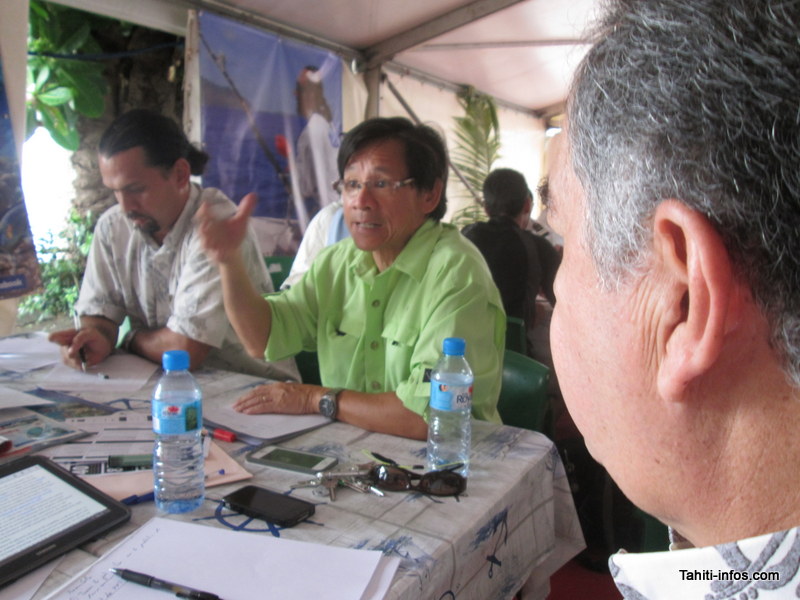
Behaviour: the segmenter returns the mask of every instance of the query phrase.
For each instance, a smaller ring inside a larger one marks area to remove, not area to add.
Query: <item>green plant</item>
[[[70,214],[66,228],[58,234],[58,240],[50,239],[47,243],[41,244],[38,251],[42,283],[42,291],[25,297],[19,304],[19,317],[28,322],[40,322],[63,316],[70,315],[79,292],[89,250],[92,242],[95,219],[91,213],[81,217],[74,209]]]
[[[56,142],[64,148],[74,151],[79,147],[79,138],[76,128],[77,114],[92,118],[102,117],[108,86],[103,76],[104,65],[98,61],[79,59],[81,55],[101,53],[101,48],[92,35],[92,28],[101,17],[55,4],[30,0],[28,43],[29,57],[27,67],[27,137],[31,136],[38,126],[44,126]]]
[[[460,228],[470,223],[487,219],[479,196],[485,179],[491,171],[493,165],[499,157],[500,143],[499,124],[495,102],[492,97],[477,91],[472,86],[465,86],[458,92],[458,100],[465,112],[464,116],[455,117],[456,146],[451,155],[451,160],[467,182],[472,193],[468,196],[469,203],[453,215],[451,222]]]

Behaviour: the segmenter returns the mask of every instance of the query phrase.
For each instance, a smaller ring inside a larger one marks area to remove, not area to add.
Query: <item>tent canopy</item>
[[[204,9],[337,51],[357,70],[364,72],[381,66],[453,85],[470,85],[504,103],[546,118],[561,111],[573,71],[587,49],[582,37],[599,9],[600,0],[406,0],[340,0],[333,3],[310,0],[141,0],[136,3],[102,0],[55,0],[62,3],[177,33],[185,33],[186,11],[191,8]]]

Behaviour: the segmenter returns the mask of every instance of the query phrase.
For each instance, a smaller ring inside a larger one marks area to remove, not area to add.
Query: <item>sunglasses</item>
[[[377,488],[387,491],[417,491],[421,493],[436,496],[458,496],[466,490],[466,478],[453,470],[460,468],[462,464],[457,464],[443,470],[431,471],[420,475],[397,466],[381,464],[371,468],[367,475],[367,479]]]

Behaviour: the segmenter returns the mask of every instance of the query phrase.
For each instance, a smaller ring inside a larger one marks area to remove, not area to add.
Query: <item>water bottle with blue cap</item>
[[[163,353],[162,362],[164,372],[154,390],[152,398],[152,415],[153,429],[156,436],[153,464],[155,502],[158,510],[169,513],[185,513],[196,509],[203,503],[205,482],[202,431],[202,391],[189,370],[189,354],[182,350],[174,350]]]

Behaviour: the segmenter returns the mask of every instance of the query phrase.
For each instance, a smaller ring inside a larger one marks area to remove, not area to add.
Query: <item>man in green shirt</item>
[[[439,223],[446,210],[447,163],[445,145],[436,131],[401,118],[379,118],[365,121],[349,132],[343,141],[337,161],[341,179],[336,185],[342,195],[345,218],[351,237],[323,250],[302,279],[283,294],[263,297],[253,289],[241,264],[238,247],[255,200],[252,194],[243,200],[235,217],[224,221],[215,220],[208,210],[200,227],[208,254],[220,264],[226,312],[249,353],[270,358],[291,356],[302,350],[318,351],[323,386],[279,382],[253,389],[237,401],[236,408],[246,413],[320,413],[374,431],[424,440],[428,431],[425,419],[430,390],[429,375],[439,356],[443,338],[457,335],[467,340],[467,357],[475,374],[473,414],[476,418],[500,422],[496,407],[500,386],[506,320],[497,288],[479,252],[452,225]]]

